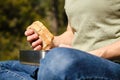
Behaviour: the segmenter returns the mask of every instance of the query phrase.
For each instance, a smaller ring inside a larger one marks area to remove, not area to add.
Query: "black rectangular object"
[[[40,63],[40,59],[44,58],[45,56],[45,51],[40,51],[26,50],[20,50],[19,58],[21,63],[24,64],[35,65],[39,65]]]

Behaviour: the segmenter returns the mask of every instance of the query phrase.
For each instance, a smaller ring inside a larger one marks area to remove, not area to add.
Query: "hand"
[[[31,45],[31,47],[35,50],[41,50],[42,48],[42,41],[39,37],[37,33],[33,32],[35,31],[31,29],[29,29],[25,31],[25,36],[27,36],[27,40]]]

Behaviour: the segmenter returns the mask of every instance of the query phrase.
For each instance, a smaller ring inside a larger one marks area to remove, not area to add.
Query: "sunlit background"
[[[9,60],[18,59],[19,54],[19,50],[23,49],[28,50],[32,49],[30,47],[30,46],[26,40],[26,37],[24,35],[24,31],[25,31],[27,26],[28,26],[33,22],[37,20],[38,20],[44,23],[49,30],[55,35],[58,35],[62,33],[65,29],[67,24],[67,20],[66,15],[64,9],[64,0],[0,0],[0,60]]]

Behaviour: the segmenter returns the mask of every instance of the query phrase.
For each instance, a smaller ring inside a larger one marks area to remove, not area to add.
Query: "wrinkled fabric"
[[[0,80],[35,80],[35,76],[36,78],[35,74],[36,75],[35,71],[39,68],[36,66],[24,65],[22,64],[18,61],[4,61],[0,62]]]
[[[120,40],[120,0],[66,0],[65,4],[65,8],[68,18],[68,20],[70,25],[73,29],[75,34],[74,36],[74,40],[72,46],[77,49],[79,49],[85,51],[89,51],[97,49],[102,47],[113,43],[119,40]]]
[[[120,65],[118,64],[105,59],[94,56],[82,51],[77,50],[73,49],[63,48],[54,48],[56,49],[52,49],[46,56],[45,59],[41,60],[41,63],[38,74],[38,80],[120,80]]]
[[[51,50],[46,54],[46,55],[44,59],[40,60],[40,66],[33,66],[21,64],[19,61],[6,61],[0,62],[0,80],[120,80],[120,64],[118,64],[108,60],[94,56],[85,52],[78,50],[66,48],[55,48]]]

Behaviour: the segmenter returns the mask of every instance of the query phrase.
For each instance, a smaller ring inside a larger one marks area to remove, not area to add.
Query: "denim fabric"
[[[33,78],[35,75],[35,70],[37,70],[37,66],[33,66],[20,64],[20,62],[18,61],[2,61],[4,62],[0,62],[0,80],[34,80],[34,78]]]
[[[82,51],[77,50],[73,49],[63,48],[57,48],[53,49],[46,55],[45,59],[41,60],[41,63],[38,74],[38,80],[120,80],[120,65],[111,61],[94,56]]]
[[[0,62],[0,80],[35,80],[35,77],[38,76],[37,79],[38,80],[120,80],[120,65],[111,61],[101,58],[91,55],[85,52],[73,49],[65,48],[55,48],[51,50],[50,50],[46,55],[44,59],[41,60],[40,66],[38,71],[36,75],[35,73],[38,68],[37,66],[24,65],[19,63],[19,61],[12,61]]]

